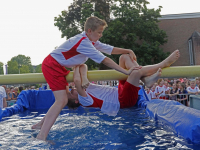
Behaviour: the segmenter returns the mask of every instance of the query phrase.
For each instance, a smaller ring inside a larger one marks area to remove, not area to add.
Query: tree
[[[29,73],[33,72],[33,68],[32,66],[30,57],[26,57],[25,55],[17,55],[19,56],[12,57],[10,61],[8,61],[8,74],[16,74],[25,73]]]
[[[1,62],[0,63],[0,73],[1,75],[4,74],[3,69],[4,64]]]
[[[97,16],[102,19],[106,20],[108,24],[108,28],[104,30],[103,36],[100,41],[114,46],[123,48],[132,49],[135,53],[137,57],[137,60],[140,65],[153,64],[159,62],[168,56],[168,54],[163,52],[163,50],[159,47],[167,41],[167,37],[164,31],[159,29],[158,24],[158,17],[160,17],[161,6],[157,9],[148,9],[146,5],[150,3],[145,0],[82,0],[74,0],[74,2],[69,6],[68,11],[62,11],[62,14],[55,18],[55,24],[62,33],[62,37],[69,38],[83,31],[84,29],[84,23],[87,17],[93,15]],[[100,66],[89,59],[86,63],[89,69],[98,67]],[[111,55],[113,56],[108,56],[116,62],[118,63],[119,55]],[[113,16],[114,19],[110,20],[110,16]]]
[[[22,74],[26,73],[30,73],[29,66],[25,65],[22,65],[20,69],[20,73]]]
[[[8,70],[8,74],[18,74],[19,72],[18,65],[17,61],[9,61],[7,62]]]
[[[40,64],[36,67],[35,72],[38,73],[42,73],[42,69],[41,68],[42,64]]]

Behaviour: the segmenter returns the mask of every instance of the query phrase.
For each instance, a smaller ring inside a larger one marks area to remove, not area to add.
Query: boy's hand
[[[135,67],[130,68],[128,71],[127,75],[130,75],[133,70],[138,70],[142,68],[142,66],[136,66],[138,67],[133,66]]]
[[[133,60],[137,61],[137,59],[135,54],[131,49],[129,53],[129,54],[132,61],[135,61]]]

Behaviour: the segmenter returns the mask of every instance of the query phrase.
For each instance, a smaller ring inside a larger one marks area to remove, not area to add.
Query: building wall
[[[163,48],[164,52],[170,52],[170,53],[177,49],[179,49],[181,54],[180,58],[171,66],[188,66],[190,65],[190,61],[188,45],[188,40],[195,31],[196,31],[200,32],[200,13],[195,13],[197,14],[194,14],[184,18],[184,16],[188,16],[189,15],[185,14],[176,15],[176,17],[171,16],[171,19],[169,14],[168,17],[164,16],[161,18],[159,23],[158,24],[160,28],[161,29],[165,31],[168,37],[168,41],[165,45],[161,46]],[[200,61],[197,61],[197,58],[200,58],[199,46],[197,45],[195,56],[196,64],[194,65],[200,65]],[[195,18],[192,17],[195,16]]]

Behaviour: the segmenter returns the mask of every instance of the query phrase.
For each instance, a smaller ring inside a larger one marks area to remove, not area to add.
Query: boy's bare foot
[[[86,89],[89,85],[89,83],[90,83],[88,79],[86,78],[87,79],[82,79],[82,88]]]
[[[144,84],[148,87],[149,87],[149,88],[153,86],[153,85],[158,79],[161,75],[162,71],[160,67],[157,72],[154,74],[150,76],[148,76],[144,78],[143,79]]]
[[[36,138],[36,139],[45,141],[46,139],[44,135],[43,135],[39,132]]]
[[[162,62],[163,64],[163,68],[168,67],[172,64],[180,57],[180,53],[179,50],[176,50]]]
[[[37,129],[35,130],[41,129],[42,125],[40,122],[36,124],[31,127],[31,129]]]

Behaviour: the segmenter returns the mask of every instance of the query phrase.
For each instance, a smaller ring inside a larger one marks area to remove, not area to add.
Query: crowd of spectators
[[[182,78],[170,80],[167,78],[161,78],[155,83],[154,83],[152,87],[148,88],[149,87],[145,87],[145,91],[150,101],[151,100],[156,99],[171,100],[179,101],[181,103],[187,106],[189,106],[189,95],[193,94],[198,95],[200,92],[200,78],[198,77],[197,77],[194,79]]]
[[[8,106],[7,103],[8,105],[8,103],[12,105],[13,104],[17,101],[17,98],[21,91],[24,90],[45,90],[47,89],[47,85],[45,84],[39,84],[39,87],[37,88],[34,86],[25,86],[27,87],[19,86],[20,87],[16,86],[4,85],[0,86],[0,108],[4,108]]]

